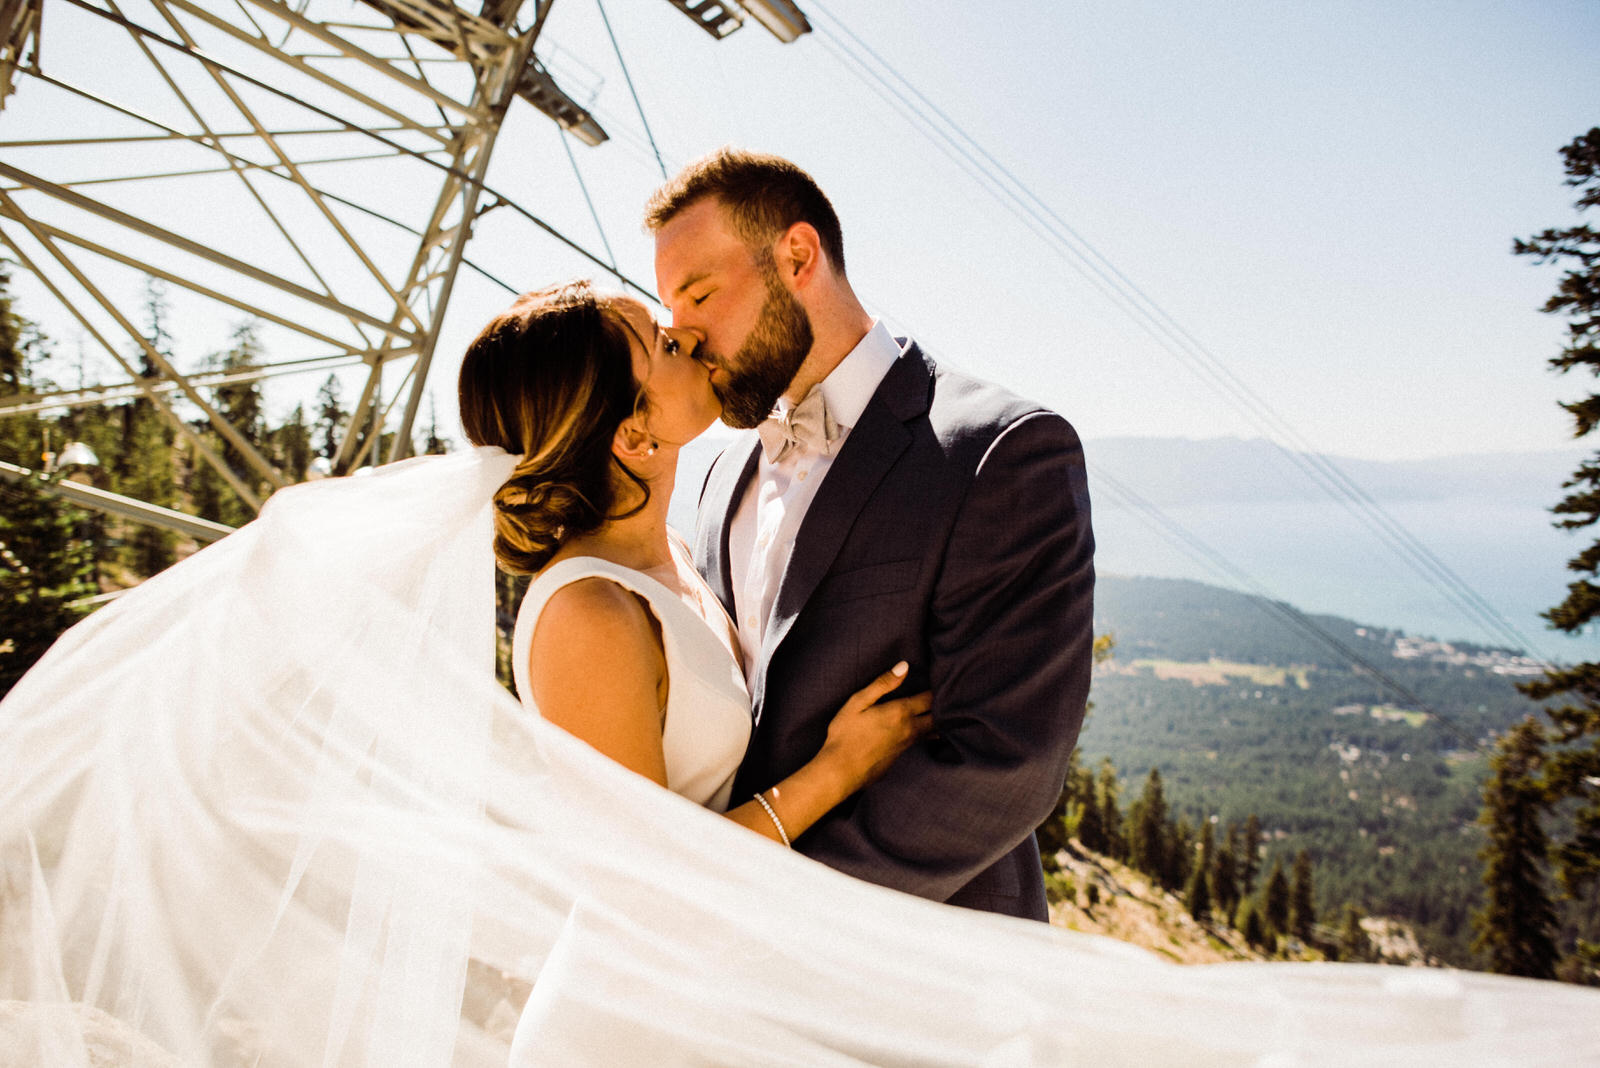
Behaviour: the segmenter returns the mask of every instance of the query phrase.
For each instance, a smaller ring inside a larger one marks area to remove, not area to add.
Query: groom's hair
[[[806,222],[816,230],[829,261],[840,276],[846,274],[841,226],[831,203],[811,176],[794,163],[779,156],[726,147],[692,162],[652,195],[646,206],[645,226],[655,233],[679,213],[706,198],[715,198],[727,209],[735,232],[752,248],[765,248],[797,222]]]

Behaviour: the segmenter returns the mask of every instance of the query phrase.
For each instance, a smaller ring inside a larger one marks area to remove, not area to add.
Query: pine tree
[[[1262,922],[1261,910],[1251,898],[1245,898],[1241,903],[1233,925],[1243,933],[1246,940],[1251,946],[1260,947],[1266,944],[1269,934]]]
[[[1341,960],[1359,962],[1373,960],[1371,939],[1361,925],[1364,913],[1354,904],[1346,904],[1338,944],[1338,953]]]
[[[1203,921],[1208,918],[1212,908],[1211,883],[1211,872],[1213,864],[1214,838],[1213,826],[1209,820],[1203,821],[1198,857],[1192,868],[1185,893],[1185,899],[1188,910],[1195,919]]]
[[[428,431],[422,448],[416,452],[424,455],[443,454],[449,452],[449,441],[440,435],[434,394],[430,390],[429,397],[429,409],[430,419]]]
[[[170,507],[176,500],[176,475],[173,456],[174,431],[152,402],[141,396],[122,407],[123,425],[122,441],[116,463],[111,472],[113,490],[151,504]],[[152,576],[174,562],[176,538],[170,531],[143,524],[131,524],[125,542],[124,562],[140,577]],[[173,339],[166,325],[170,310],[163,284],[152,278],[145,280],[145,340],[169,363],[172,359]],[[141,346],[137,355],[142,375],[148,378],[160,373],[147,350]]]
[[[306,419],[303,405],[297,404],[286,421],[266,435],[274,461],[292,484],[306,479],[312,456],[312,430]]]
[[[1103,822],[1107,854],[1119,860],[1127,858],[1127,841],[1124,822],[1120,806],[1120,787],[1114,765],[1109,757],[1102,759],[1097,782],[1097,798]]]
[[[1538,780],[1544,755],[1543,731],[1530,716],[1507,733],[1491,760],[1491,776],[1484,791],[1485,803],[1479,822],[1488,828],[1488,840],[1480,855],[1484,861],[1485,908],[1473,918],[1479,934],[1472,945],[1488,957],[1491,972],[1537,978],[1553,978],[1558,953],[1551,933],[1557,917],[1544,885],[1544,864],[1549,846],[1539,818],[1545,800]]]
[[[1247,896],[1253,893],[1256,887],[1256,878],[1259,872],[1261,836],[1260,818],[1254,813],[1250,813],[1241,836],[1238,857],[1239,857],[1240,887],[1241,896]]]
[[[1168,889],[1177,890],[1185,886],[1193,869],[1196,840],[1196,832],[1188,817],[1184,816],[1166,828],[1167,842],[1164,852],[1166,863],[1162,879],[1163,885]]]
[[[50,497],[31,483],[0,483],[0,637],[0,697],[4,695],[62,633],[89,610],[82,600],[98,592],[95,580],[95,554],[88,515]]]
[[[1308,853],[1304,848],[1297,852],[1294,863],[1290,892],[1290,928],[1296,937],[1307,943],[1312,942],[1315,917],[1312,867]]]
[[[174,339],[166,327],[171,313],[171,306],[167,296],[166,284],[158,278],[146,276],[143,305],[146,321],[145,340],[163,359],[171,363]],[[161,372],[148,350],[141,346],[137,354],[141,376],[148,378],[159,376]]]
[[[1225,918],[1233,915],[1239,899],[1235,853],[1238,841],[1237,829],[1230,825],[1223,846],[1217,850],[1211,873],[1211,895],[1217,909]]]
[[[250,522],[255,512],[208,462],[197,456],[189,490],[201,517],[236,527]],[[213,406],[244,439],[259,450],[267,437],[261,388],[257,380],[223,384],[214,390]],[[207,364],[213,369],[224,372],[239,372],[258,366],[262,361],[258,326],[252,320],[235,327],[228,350],[208,356]],[[248,483],[254,472],[242,452],[204,425],[199,429],[203,437],[235,475]]]
[[[1081,771],[1082,782],[1078,793],[1081,799],[1081,807],[1077,822],[1077,837],[1084,848],[1103,854],[1107,852],[1107,841],[1103,814],[1092,774],[1085,769]]]
[[[1273,935],[1281,935],[1289,933],[1290,892],[1289,882],[1283,871],[1281,860],[1275,859],[1270,875],[1263,889],[1263,908],[1265,924]]]
[[[1069,756],[1068,770],[1063,783],[1063,787],[1055,805],[1048,816],[1035,830],[1043,868],[1047,873],[1060,870],[1055,856],[1066,847],[1071,831],[1069,822],[1075,802],[1075,792],[1079,786],[1079,753],[1075,749]]]
[[[1146,780],[1142,794],[1135,804],[1130,837],[1130,856],[1133,867],[1159,881],[1167,869],[1166,857],[1168,814],[1161,777],[1158,768],[1152,768]]]
[[[316,453],[330,463],[336,458],[339,446],[339,436],[350,414],[341,405],[339,380],[331,373],[320,388],[316,398],[317,416],[313,423]]]
[[[1586,662],[1548,671],[1544,678],[1523,685],[1523,690],[1536,700],[1561,696],[1567,703],[1545,710],[1556,727],[1543,772],[1546,810],[1572,808],[1569,835],[1554,847],[1558,875],[1567,894],[1576,896],[1600,874],[1600,663]],[[1514,241],[1513,254],[1533,256],[1536,262],[1562,261],[1568,268],[1542,310],[1569,317],[1567,345],[1548,363],[1561,373],[1578,368],[1592,375],[1600,373],[1600,233],[1586,223],[1563,229],[1548,229],[1528,239]],[[1572,558],[1566,566],[1580,577],[1569,584],[1567,598],[1545,614],[1553,627],[1576,634],[1600,616],[1600,586],[1593,581],[1600,568],[1600,541],[1596,541]],[[1564,485],[1569,494],[1551,510],[1561,517],[1555,525],[1572,531],[1590,527],[1600,520],[1600,454],[1586,459]],[[1574,206],[1580,212],[1600,205],[1600,127],[1595,127],[1563,148],[1566,184],[1580,191]],[[1563,404],[1574,420],[1574,437],[1585,437],[1600,424],[1600,394]]]

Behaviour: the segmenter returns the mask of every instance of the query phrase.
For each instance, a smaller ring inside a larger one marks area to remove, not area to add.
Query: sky
[[[581,186],[555,125],[526,105],[512,108],[495,149],[488,184],[650,286],[652,254],[640,207],[668,170],[726,143],[779,153],[804,165],[830,194],[843,223],[850,277],[870,308],[945,361],[1061,410],[1091,444],[1097,437],[1261,437],[1265,426],[1232,403],[1247,390],[1287,443],[1339,456],[1392,460],[1549,449],[1552,501],[1571,462],[1570,421],[1556,404],[1592,387],[1546,370],[1563,337],[1562,320],[1540,313],[1558,272],[1510,254],[1512,237],[1577,222],[1558,149],[1600,121],[1600,7],[1590,2],[1155,2],[931,4],[906,0],[801,0],[817,31],[785,46],[753,23],[717,42],[663,0],[603,0],[641,107],[637,109],[594,0],[556,0],[538,52],[568,93],[590,107],[613,138],[598,148],[572,145]],[[1084,259],[1031,230],[846,58],[866,46],[878,74],[902,78],[1015,177],[1114,272],[1238,384],[1221,393],[1088,278]],[[292,276],[294,258],[228,178],[95,185],[93,195],[206,240],[247,240],[250,257]],[[174,102],[118,34],[59,1],[47,11],[42,55],[47,73],[177,121]],[[503,207],[480,217],[467,256],[519,291],[596,269]],[[464,271],[449,308],[430,379],[442,430],[454,435],[453,378],[462,347],[510,297],[506,290]],[[0,112],[0,142],[116,129],[104,113],[26,78]],[[183,147],[127,145],[115,151],[0,147],[0,158],[41,174],[114,175],[178,167]],[[391,160],[321,168],[318,180],[402,212],[427,205],[437,181],[423,169]],[[238,314],[174,292],[173,321],[182,366],[224,347]],[[13,281],[21,311],[39,320],[71,361],[82,332],[22,273]],[[320,375],[272,381],[268,400],[278,414],[315,392]],[[342,274],[360,274],[325,231],[307,224],[310,245]],[[225,114],[226,104],[196,68],[185,75],[205,106]],[[139,289],[137,272],[110,272],[108,286],[127,302]],[[119,377],[90,344],[84,361],[89,379]],[[135,21],[166,29],[143,0],[118,5]],[[263,112],[291,116],[294,107],[243,89]],[[403,254],[403,242],[359,220],[350,224]],[[274,354],[315,355],[266,330]],[[195,29],[202,44],[222,54],[226,42]]]

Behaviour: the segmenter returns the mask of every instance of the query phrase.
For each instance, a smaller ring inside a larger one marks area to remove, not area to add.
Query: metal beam
[[[205,543],[214,542],[233,532],[235,528],[171,509],[150,504],[83,484],[62,479],[49,479],[29,469],[0,461],[0,479],[13,483],[29,484],[49,495],[89,509],[173,531]]]

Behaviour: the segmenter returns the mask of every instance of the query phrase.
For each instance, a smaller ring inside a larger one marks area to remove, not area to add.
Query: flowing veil
[[[918,900],[836,874],[628,772],[524,711],[492,678],[493,602],[489,500],[514,458],[482,448],[280,491],[252,524],[135,589],[68,632],[0,706],[0,1065],[507,1065],[980,1065],[1204,1063],[1534,1063],[1600,1056],[1600,994],[1572,987],[1464,973],[1351,965],[1171,965],[1121,943]]]

